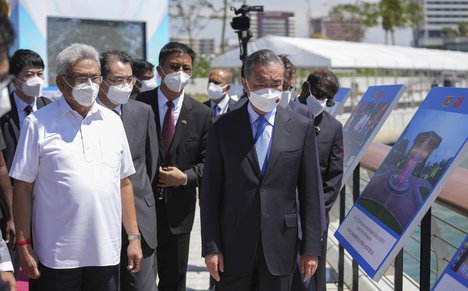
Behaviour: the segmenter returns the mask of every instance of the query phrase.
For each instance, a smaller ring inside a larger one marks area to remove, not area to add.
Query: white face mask
[[[98,84],[94,83],[89,80],[85,83],[76,85],[73,87],[67,82],[65,78],[64,77],[65,82],[72,88],[72,95],[76,102],[80,104],[82,106],[88,107],[92,105],[95,101],[97,97],[100,88]]]
[[[225,86],[223,87],[220,86],[211,82],[208,85],[207,92],[208,90],[208,97],[212,100],[216,101],[222,99],[225,95],[224,90]]]
[[[323,112],[324,106],[321,104],[324,102],[321,102],[314,97],[316,96],[310,95],[311,96],[307,97],[306,102],[310,112],[316,117],[317,116]],[[325,98],[325,102],[326,104],[326,100]]]
[[[42,90],[44,82],[45,81],[41,78],[37,76],[34,77],[29,79],[23,82],[19,80],[22,84],[21,91],[26,95],[30,97],[37,97],[41,95],[42,95]]]
[[[9,95],[8,87],[6,86],[0,89],[0,117],[7,113],[11,110],[11,105]]]
[[[282,108],[286,108],[291,100],[292,96],[293,96],[293,92],[288,90],[289,91],[282,91],[281,94],[281,100],[279,104]]]
[[[280,102],[281,98],[281,91],[273,88],[266,88],[255,91],[250,91],[249,99],[253,106],[260,110],[264,112],[270,112],[274,110]]]
[[[123,84],[118,86],[109,86],[109,88],[107,94],[108,99],[114,104],[118,105],[122,104],[126,104],[128,101],[133,88],[130,84],[126,83]]]
[[[141,82],[141,86],[139,89],[140,93],[155,89],[157,86],[156,80],[153,78],[146,80],[139,80],[140,84]]]
[[[163,83],[173,92],[181,92],[185,87],[189,83],[191,76],[182,71],[173,72],[169,74],[165,74],[162,70],[162,67],[161,70],[165,75],[163,79]]]

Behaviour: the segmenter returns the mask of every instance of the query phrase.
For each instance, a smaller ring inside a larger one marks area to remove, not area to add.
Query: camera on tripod
[[[263,6],[259,5],[251,6],[243,4],[238,10],[231,6],[231,11],[234,11],[235,15],[242,14],[239,16],[233,17],[231,24],[231,26],[235,31],[238,36],[239,42],[240,54],[240,58],[243,62],[247,55],[247,44],[252,35],[251,31],[249,30],[250,26],[250,21],[249,12],[263,12]]]
[[[231,7],[231,10],[234,11],[235,15],[243,14],[241,16],[233,17],[231,24],[231,27],[236,30],[248,30],[250,27],[250,19],[248,15],[249,12],[263,12],[263,7],[264,6],[260,5],[251,6],[243,4],[239,9],[235,9],[234,7]]]

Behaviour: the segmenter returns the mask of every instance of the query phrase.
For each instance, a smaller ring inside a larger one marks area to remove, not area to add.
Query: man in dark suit
[[[321,258],[315,277],[316,285],[313,281],[308,286],[306,290],[318,290],[322,291],[326,290],[326,259],[328,232],[329,216],[329,212],[336,200],[339,193],[342,181],[343,169],[343,136],[341,123],[322,109],[326,106],[330,107],[334,105],[332,100],[339,88],[339,83],[337,78],[330,70],[317,70],[308,76],[307,80],[303,83],[301,94],[298,98],[300,102],[307,105],[310,114],[313,119],[314,116],[314,125],[316,130],[318,151],[320,170],[322,179],[326,217],[325,231],[322,240],[322,249]],[[294,290],[304,290],[298,288]]]
[[[14,91],[10,95],[11,110],[0,119],[0,127],[2,132],[6,147],[3,151],[3,156],[7,171],[10,169],[19,139],[21,127],[26,116],[51,102],[50,100],[44,97],[39,97],[42,93],[42,88],[44,80],[44,63],[40,55],[31,50],[24,49],[20,49],[15,52],[10,61],[10,74],[13,76],[11,81],[14,87]],[[8,197],[13,194],[7,194],[2,201],[2,205],[7,209],[2,209],[4,221],[2,229],[6,235],[7,240],[14,243],[15,239],[15,230],[12,213],[12,198]],[[11,253],[15,269],[16,276],[19,268],[16,252],[12,250]]]
[[[10,169],[18,141],[21,127],[26,116],[51,102],[48,98],[38,97],[42,94],[42,90],[44,79],[44,63],[40,55],[33,51],[24,49],[20,49],[15,52],[10,61],[10,74],[13,75],[12,82],[15,89],[10,95],[11,111],[0,119],[0,123],[4,136],[7,148],[4,152],[4,156],[8,169]]]
[[[300,247],[301,257],[301,268],[308,279],[315,271],[320,253],[321,229],[319,191],[321,185],[313,125],[309,119],[277,106],[280,100],[283,78],[283,66],[281,61],[271,50],[260,50],[249,56],[245,61],[243,85],[250,100],[239,109],[232,111],[220,117],[210,130],[201,196],[202,253],[210,273],[217,281],[216,290],[289,290],[298,247],[298,215],[300,215],[303,237]],[[300,203],[300,210],[296,206],[296,188]]]
[[[141,244],[143,255],[143,259],[141,263],[141,271],[137,273],[131,273],[125,268],[128,264],[126,253],[121,254],[120,274],[121,278],[121,290],[130,291],[146,290],[151,291],[157,290],[155,275],[153,271],[154,253],[157,243],[156,218],[155,196],[151,186],[157,170],[158,152],[158,143],[154,115],[149,105],[129,99],[135,79],[132,73],[132,59],[125,53],[121,51],[110,51],[102,53],[100,57],[102,81],[97,101],[120,115],[125,129],[136,173],[130,177],[133,187],[138,226],[141,234]],[[122,251],[126,252],[129,241],[127,235],[123,235]]]
[[[232,78],[232,74],[228,70],[216,68],[210,72],[208,82],[208,87],[207,89],[209,100],[203,103],[207,106],[211,108],[212,112],[212,116],[215,118],[219,116],[232,110],[232,107],[236,102],[230,98],[228,92],[231,86]]]
[[[183,44],[175,42],[170,42],[161,49],[159,56],[159,64],[157,70],[162,79],[162,84],[156,89],[139,94],[137,100],[150,104],[155,114],[157,133],[160,141],[159,152],[159,169],[158,176],[153,185],[158,197],[156,202],[157,212],[158,239],[157,254],[157,268],[160,281],[158,287],[162,291],[185,291],[190,235],[193,224],[196,204],[196,189],[200,184],[202,176],[207,136],[212,116],[210,109],[185,94],[184,88],[188,83],[192,74],[192,67],[195,54],[191,48]]]

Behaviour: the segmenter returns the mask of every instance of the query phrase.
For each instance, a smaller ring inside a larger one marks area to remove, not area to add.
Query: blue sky
[[[310,10],[310,16],[315,18],[328,15],[328,12],[334,5],[346,3],[356,3],[356,0],[272,0],[249,0],[247,1],[238,1],[235,7],[238,8],[245,2],[249,5],[263,5],[265,10],[274,11],[291,11],[295,13],[296,19],[296,36],[301,37],[308,37],[307,13],[309,4]],[[221,21],[213,21],[208,24],[204,30],[196,34],[196,37],[203,38],[215,38],[216,47],[220,44],[221,28]],[[385,43],[384,31],[377,27],[368,30],[365,36],[364,42],[375,43]],[[412,33],[410,29],[397,29],[395,35],[396,44],[403,46],[410,46],[412,39]],[[236,35],[228,23],[226,31],[226,37],[237,39]],[[170,36],[180,36],[179,32],[171,27]],[[222,0],[213,0],[212,2],[215,7],[221,7]],[[378,0],[368,0],[368,2],[378,2]],[[234,12],[230,12],[230,17],[234,16]]]

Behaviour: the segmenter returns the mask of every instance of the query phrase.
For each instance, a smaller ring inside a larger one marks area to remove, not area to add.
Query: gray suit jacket
[[[140,231],[148,246],[154,249],[157,244],[155,195],[152,188],[152,183],[157,171],[158,151],[158,139],[156,133],[156,127],[154,115],[150,106],[130,99],[128,103],[123,105],[121,118],[125,129],[136,173],[130,177],[133,185],[134,196],[137,215],[137,219]]]

